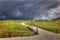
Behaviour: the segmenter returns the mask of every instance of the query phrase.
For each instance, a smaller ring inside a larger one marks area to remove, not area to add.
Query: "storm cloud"
[[[34,20],[38,20],[42,19],[45,20],[49,20],[53,19],[60,18],[60,0],[0,0],[0,20],[5,19],[15,19],[26,20],[30,19]]]

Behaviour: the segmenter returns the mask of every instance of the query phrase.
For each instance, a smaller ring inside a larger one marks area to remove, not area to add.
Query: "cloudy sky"
[[[42,19],[45,20],[49,20],[53,19],[60,18],[60,0],[0,0],[0,20],[4,19],[2,20],[7,19],[15,19],[26,20],[31,19],[38,20]]]

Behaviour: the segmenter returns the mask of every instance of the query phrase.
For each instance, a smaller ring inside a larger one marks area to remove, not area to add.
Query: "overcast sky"
[[[43,19],[44,20],[48,20],[55,19],[60,17],[60,1],[58,0],[0,0],[0,20],[5,19],[18,19],[22,20],[20,19],[24,20],[33,19],[38,20]]]

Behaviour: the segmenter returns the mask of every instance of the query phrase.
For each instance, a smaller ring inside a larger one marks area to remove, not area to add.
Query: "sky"
[[[11,19],[15,19],[13,20],[17,19],[18,21],[18,19],[23,20],[49,20],[53,19],[60,18],[60,0],[0,0],[0,20],[3,20],[8,19],[6,20]]]

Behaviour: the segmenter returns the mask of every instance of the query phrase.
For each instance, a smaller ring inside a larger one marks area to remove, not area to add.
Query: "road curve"
[[[60,34],[58,34],[51,32],[38,28],[37,28],[33,26],[26,25],[27,22],[24,22],[20,24],[27,27],[31,27],[29,28],[34,29],[32,30],[37,32],[36,29],[37,29],[39,34],[37,35],[35,39],[37,40],[60,40]],[[37,39],[37,38],[38,38],[39,39]]]
[[[38,29],[37,27],[38,31],[39,34],[34,36],[26,37],[19,37],[7,38],[0,38],[0,40],[60,40],[60,34],[53,33],[39,28]],[[27,22],[23,22],[22,24],[21,22],[21,25],[32,28],[32,29],[36,29],[36,27],[27,25],[24,23],[28,23]]]

